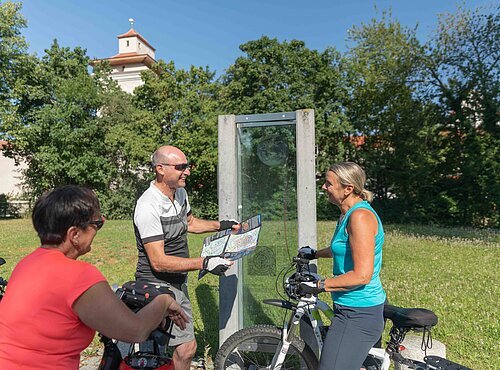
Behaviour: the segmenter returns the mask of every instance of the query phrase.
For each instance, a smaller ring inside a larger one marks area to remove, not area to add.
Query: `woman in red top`
[[[108,337],[128,342],[141,342],[146,340],[152,330],[158,326],[167,314],[179,327],[184,328],[187,320],[185,313],[169,295],[161,295],[135,314],[117,298],[101,273],[93,266],[76,258],[90,251],[93,238],[104,223],[97,198],[91,190],[71,185],[55,189],[41,196],[36,203],[33,211],[32,220],[42,245],[19,262],[11,275],[6,293],[0,304],[0,369],[78,369],[80,354],[91,342],[96,330]]]

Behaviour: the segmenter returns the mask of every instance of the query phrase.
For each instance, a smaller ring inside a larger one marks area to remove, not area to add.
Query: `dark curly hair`
[[[42,244],[53,245],[61,244],[65,239],[67,231],[71,226],[75,226],[83,228],[87,227],[89,221],[100,214],[100,207],[99,202],[94,192],[88,188],[72,185],[66,185],[47,192],[37,199],[33,210],[32,217],[33,225],[38,234]]]

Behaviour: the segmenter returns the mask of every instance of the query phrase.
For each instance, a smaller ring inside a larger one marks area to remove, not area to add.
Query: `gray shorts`
[[[176,300],[185,312],[189,321],[186,325],[186,329],[182,330],[177,325],[172,325],[171,335],[176,338],[170,338],[168,345],[170,347],[175,347],[183,343],[189,342],[195,339],[194,330],[194,326],[192,308],[188,295],[187,283],[185,283],[180,286],[175,287],[167,283],[154,283],[154,285],[159,285],[168,287],[174,294]],[[118,346],[123,358],[127,355],[130,348],[131,344],[123,342],[118,342]],[[142,351],[153,351],[153,341],[149,340],[139,344],[139,349]],[[161,352],[165,353],[166,348],[162,347]],[[176,287],[182,288],[180,290]]]
[[[193,316],[191,303],[189,299],[187,285],[186,283],[182,284],[179,289],[167,283],[159,284],[169,287],[174,294],[177,302],[185,312],[187,316],[189,321],[186,326],[185,330],[181,330],[177,325],[173,325],[171,333],[175,338],[171,338],[169,342],[169,346],[175,346],[179,345],[183,343],[189,342],[195,339],[194,328]]]

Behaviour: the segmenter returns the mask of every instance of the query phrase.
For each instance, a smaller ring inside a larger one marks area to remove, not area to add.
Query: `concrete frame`
[[[314,110],[306,109],[293,112],[234,116],[236,115],[221,115],[218,119],[218,187],[219,219],[238,218],[239,214],[238,204],[241,198],[238,187],[238,165],[237,128],[238,124],[258,126],[265,126],[283,123],[284,120],[296,125],[297,171],[297,186],[298,240],[299,246],[309,245],[315,249],[317,244],[316,219],[315,144],[314,119]],[[238,260],[226,273],[226,276],[220,277],[219,302],[219,340],[220,346],[232,334],[243,327],[243,322],[241,302],[242,282],[238,277],[242,272],[242,267]]]

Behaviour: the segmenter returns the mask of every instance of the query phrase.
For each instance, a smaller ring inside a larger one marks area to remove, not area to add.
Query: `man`
[[[240,228],[235,221],[209,221],[196,218],[192,215],[185,187],[187,178],[190,174],[190,167],[186,157],[182,151],[172,146],[162,146],[153,153],[152,162],[156,175],[150,186],[142,195],[137,202],[134,214],[134,227],[138,252],[138,262],[135,276],[137,280],[143,280],[167,285],[174,291],[177,301],[185,311],[189,318],[186,330],[181,330],[174,325],[172,333],[175,337],[170,340],[170,345],[175,346],[173,358],[175,370],[189,369],[193,357],[196,351],[191,305],[187,293],[187,271],[204,270],[221,276],[233,262],[219,257],[198,257],[190,258],[187,240],[187,232],[196,233],[213,232],[226,228]]]

